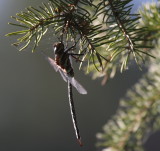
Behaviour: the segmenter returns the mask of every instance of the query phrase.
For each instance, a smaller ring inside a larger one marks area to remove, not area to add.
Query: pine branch
[[[146,30],[146,34],[145,43],[148,42],[148,43],[153,41],[154,40],[158,39],[159,36],[160,38],[160,18],[156,15],[159,14],[159,3],[155,4],[157,3],[151,3],[153,4],[148,3],[143,7],[144,8],[140,10],[140,14],[142,15],[142,19],[140,21],[140,27],[142,27],[143,29],[144,25],[147,29]]]
[[[42,38],[47,32],[48,28],[51,26],[55,32],[56,37],[54,38],[59,37],[60,41],[66,42],[68,46],[68,41],[72,41],[77,44],[79,41],[80,47],[79,53],[80,53],[84,54],[82,58],[83,61],[87,56],[91,56],[94,61],[95,56],[99,61],[101,66],[102,66],[101,62],[101,58],[105,59],[107,62],[108,60],[99,54],[96,50],[97,41],[102,41],[101,38],[93,38],[98,34],[96,33],[100,33],[101,25],[93,25],[92,23],[97,17],[94,13],[94,15],[87,10],[82,7],[88,7],[89,5],[89,10],[93,10],[96,9],[97,11],[97,7],[89,1],[81,0],[73,1],[75,0],[69,1],[59,0],[49,1],[51,2],[47,4],[43,3],[43,6],[40,6],[39,9],[31,7],[27,8],[27,12],[22,12],[17,14],[17,17],[11,17],[16,20],[19,24],[11,23],[9,24],[25,28],[27,29],[25,30],[14,32],[7,34],[7,36],[18,35],[22,36],[16,40],[18,41],[12,45],[18,46],[22,43],[22,46],[19,51],[23,50],[28,47],[31,42],[34,41],[34,45],[32,51],[34,51],[38,45]]]
[[[101,140],[103,140],[98,145],[106,147],[110,149],[110,151],[123,151],[127,150],[128,151],[133,149],[134,148],[134,150],[138,150],[142,147],[149,136],[155,131],[159,129],[160,129],[160,122],[159,118],[160,114],[159,110],[160,102],[160,93],[159,95],[160,89],[160,69],[159,71],[160,63],[160,55],[159,51],[160,47],[153,51],[158,57],[157,61],[150,60],[150,65],[148,73],[145,75],[143,77],[132,89],[133,90],[129,90],[125,98],[125,99],[120,100],[120,105],[119,109],[113,119],[109,121],[107,125],[105,125],[103,134],[98,134],[97,137]],[[160,40],[159,42],[159,47],[160,45]]]
[[[41,41],[43,37],[47,32],[49,28],[53,29],[54,34],[55,32],[54,38],[64,42],[67,47],[69,42],[76,44],[77,49],[73,50],[83,55],[79,56],[78,60],[83,60],[80,64],[80,69],[84,61],[88,61],[85,71],[92,72],[94,77],[113,77],[117,69],[121,67],[121,71],[127,68],[129,63],[130,59],[134,58],[138,65],[142,63],[144,54],[148,56],[150,54],[144,51],[144,48],[150,48],[150,45],[143,45],[139,42],[142,41],[145,36],[146,30],[143,30],[143,28],[137,27],[139,16],[138,14],[131,14],[132,5],[128,5],[132,0],[105,0],[101,1],[97,0],[52,0],[47,4],[43,3],[43,5],[38,8],[30,7],[25,11],[16,14],[16,17],[11,17],[17,22],[9,24],[16,26],[23,29],[23,30],[18,31],[7,34],[7,36],[19,36],[18,40],[13,45],[17,46],[21,46],[19,51],[26,49],[28,46],[33,44],[32,51],[36,51],[35,50]]]
[[[94,64],[90,64],[90,66],[89,70],[93,73],[93,77],[95,78],[100,77],[105,77],[105,79],[114,77],[115,74],[117,69],[120,68],[121,72],[126,69],[127,69],[129,64],[130,60],[134,59],[136,63],[140,66],[142,64],[144,56],[145,55],[153,57],[153,55],[151,55],[147,52],[144,50],[148,49],[147,50],[154,47],[151,45],[147,45],[142,43],[145,39],[147,32],[145,28],[139,27],[138,26],[139,18],[140,18],[139,14],[132,14],[131,11],[132,5],[130,5],[131,0],[109,0],[105,1],[105,0],[99,3],[100,6],[98,11],[105,26],[105,36],[106,40],[104,44],[106,45],[101,50],[103,57],[109,56],[111,64],[103,62],[102,63],[104,64],[104,68],[103,73],[99,73],[94,70],[93,68]],[[116,64],[118,61],[118,65]]]
[[[143,146],[146,141],[151,134],[156,131],[160,129],[160,118],[159,120],[160,113],[159,109],[160,105],[160,69],[159,71],[160,65],[160,37],[151,40],[153,41],[157,41],[157,47],[150,52],[158,58],[155,59],[147,58],[147,63],[148,71],[132,89],[128,91],[126,97],[120,101],[120,106],[116,114],[104,127],[104,133],[97,134],[99,141],[98,145],[102,146],[108,151],[126,151],[139,150],[139,151],[143,150]],[[150,13],[151,18],[145,16],[145,13],[141,12],[142,14],[142,18],[146,19],[141,21],[144,23],[145,21],[146,23],[150,22],[151,25],[154,26],[151,21],[152,21],[152,16],[156,16],[159,15],[160,10],[159,6],[154,4],[155,3],[143,7],[151,11],[151,15]],[[145,24],[144,24],[142,25],[147,26]]]

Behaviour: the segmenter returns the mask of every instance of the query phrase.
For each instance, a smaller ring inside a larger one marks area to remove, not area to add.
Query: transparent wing
[[[68,81],[67,76],[63,73],[65,72],[60,69],[59,72],[61,75],[64,81],[67,82]]]
[[[80,94],[87,94],[87,92],[83,86],[73,77],[68,77],[68,79],[70,82],[77,90]]]
[[[59,70],[59,67],[53,59],[47,56],[47,55],[42,52],[42,53],[45,57],[46,59],[54,69],[56,72]]]
[[[67,82],[68,80],[65,75],[64,75],[62,70],[61,69],[56,63],[53,59],[45,55],[45,56],[47,60],[50,64],[52,68],[54,68],[56,72],[59,71],[64,81]]]
[[[87,94],[87,92],[83,86],[73,77],[71,77],[59,67],[53,59],[49,57],[44,54],[47,60],[50,64],[52,68],[54,68],[56,72],[59,71],[62,77],[65,82],[69,81],[77,90],[80,94]]]
[[[73,66],[73,62],[71,56],[69,56],[69,58],[72,68]]]
[[[73,77],[68,77],[68,79],[70,82],[77,90],[80,94],[87,94],[87,92],[83,86]],[[71,66],[73,66],[73,64],[71,56],[69,56],[70,62],[71,62]]]
[[[67,75],[66,71],[65,73],[62,69],[59,69],[59,71],[61,75],[65,82],[69,81],[77,90],[80,94],[87,94],[87,91],[85,89],[75,78],[68,75]]]

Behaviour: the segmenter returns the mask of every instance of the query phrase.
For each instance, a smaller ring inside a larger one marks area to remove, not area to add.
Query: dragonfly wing
[[[55,70],[56,72],[59,71],[64,81],[67,82],[69,79],[69,81],[77,90],[80,94],[87,94],[87,91],[83,87],[75,78],[68,75],[67,74],[67,73],[62,70],[56,63],[53,59],[47,56],[43,53],[45,56],[45,57],[50,64]]]
[[[77,90],[80,94],[87,94],[87,92],[83,86],[73,77],[68,77],[68,79],[70,82]]]
[[[66,76],[62,70],[61,69],[52,58],[49,57],[44,54],[46,59],[50,64],[53,69],[54,67],[54,69],[56,72],[59,71],[64,81],[67,82],[68,80],[66,77]]]
[[[69,61],[70,59],[71,66],[73,66],[73,62],[71,56],[69,56]]]
[[[66,73],[65,73],[60,69],[59,71],[64,81],[67,82],[68,80],[67,75],[66,77]]]
[[[55,61],[51,58],[47,56],[44,54],[46,59],[54,69],[56,72],[60,69],[59,68]]]
[[[77,90],[80,94],[87,94],[87,92],[83,86],[73,77],[70,76],[60,68],[59,71],[62,77],[65,82],[69,81]]]
[[[55,70],[57,72],[58,70],[61,75],[64,81],[67,82],[68,80],[66,74],[65,74],[63,70],[62,72],[62,70],[55,62],[52,58],[48,57],[47,58],[47,59],[50,64]]]

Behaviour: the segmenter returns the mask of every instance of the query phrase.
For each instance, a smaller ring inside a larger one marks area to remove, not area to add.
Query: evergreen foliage
[[[150,4],[146,4],[141,11],[142,18],[140,26],[148,28],[148,37],[152,43],[156,44],[156,47],[152,50],[152,54],[156,56],[156,59],[147,58],[147,65],[148,71],[131,90],[128,91],[125,98],[120,100],[120,106],[116,114],[104,127],[104,133],[96,134],[99,139],[99,145],[104,147],[106,151],[129,151],[136,150],[140,151],[145,149],[142,147],[151,134],[160,129],[160,69],[160,35],[159,37],[160,31],[156,29],[158,28],[157,25],[160,25],[160,20],[156,17],[160,15],[160,7],[155,3]]]
[[[77,59],[81,62],[80,67],[84,64],[85,68],[84,68],[87,73],[92,73],[93,78],[104,77],[104,84],[108,78],[113,78],[117,70],[123,71],[128,68],[129,64],[134,60],[140,66],[144,59],[148,62],[148,73],[144,75],[142,79],[130,90],[128,92],[125,98],[120,101],[120,107],[115,116],[108,123],[104,128],[104,133],[98,134],[99,141],[99,145],[104,147],[105,151],[120,151],[143,150],[142,146],[147,138],[152,133],[160,128],[160,122],[159,118],[160,110],[160,77],[160,72],[159,68],[160,64],[160,55],[159,51],[160,47],[160,32],[159,28],[160,22],[160,9],[159,5],[151,4],[146,5],[141,11],[142,18],[140,21],[140,15],[131,13],[132,5],[132,0],[50,0],[48,4],[44,3],[39,8],[29,7],[26,10],[16,14],[16,17],[11,17],[16,21],[13,23],[8,23],[23,29],[7,34],[7,36],[18,36],[17,42],[12,45],[20,46],[20,51],[25,50],[28,46],[33,44],[32,49],[32,53],[36,50],[44,35],[46,35],[49,28],[53,30],[54,34],[53,37],[64,43],[66,47],[70,44],[75,46],[74,52],[81,54]],[[156,60],[150,58],[150,53],[156,56]],[[151,51],[153,45],[157,45],[157,47]]]
[[[89,62],[84,65],[86,66],[85,71],[88,73],[92,72],[94,78],[99,77],[114,77],[117,69],[121,68],[120,70],[122,71],[127,68],[129,63],[130,59],[134,59],[139,66],[143,59],[143,54],[150,55],[142,49],[146,48],[150,48],[152,46],[140,43],[140,41],[143,41],[145,36],[146,31],[141,27],[137,26],[139,18],[140,18],[138,14],[131,14],[132,5],[129,3],[133,0],[51,0],[48,4],[43,3],[43,5],[38,8],[30,7],[25,11],[16,14],[16,17],[12,17],[16,22],[9,24],[17,26],[23,29],[23,30],[18,31],[7,34],[9,36],[18,35],[19,37],[13,45],[17,46],[21,46],[19,50],[23,50],[33,43],[32,51],[34,52],[40,42],[42,38],[47,32],[49,28],[52,28],[55,34],[53,36],[63,42],[64,42],[67,47],[69,43],[75,45],[76,49],[75,50],[80,54],[78,60],[81,60],[80,68],[84,62],[84,61]]]
[[[160,35],[160,25],[159,27],[160,22],[159,11],[160,13],[159,6],[160,8],[159,4],[160,5],[159,3],[147,3],[140,11],[141,17],[142,15],[142,19],[140,19],[140,25],[138,26],[142,27],[146,27],[147,28],[146,33],[147,33],[145,39],[144,43],[149,42],[154,42],[154,44],[156,44],[158,39],[159,39]]]

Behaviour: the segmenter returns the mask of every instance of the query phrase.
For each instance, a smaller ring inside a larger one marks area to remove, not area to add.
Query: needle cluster
[[[140,43],[144,40],[146,29],[137,26],[139,18],[140,18],[139,14],[135,14],[131,13],[132,5],[129,3],[133,0],[50,0],[48,4],[43,3],[39,8],[29,7],[25,9],[27,10],[16,14],[16,17],[11,17],[16,21],[13,23],[8,23],[16,26],[23,29],[18,31],[7,34],[7,36],[18,36],[17,41],[13,45],[17,46],[21,46],[19,50],[25,50],[28,46],[33,44],[32,51],[34,52],[45,34],[47,34],[49,27],[53,30],[55,34],[53,36],[60,41],[63,41],[67,46],[69,41],[70,42],[76,45],[76,49],[74,50],[81,54],[77,60],[81,60],[80,67],[84,64],[86,68],[85,67],[85,71],[89,73],[92,72],[94,77],[113,77],[117,69],[123,70],[127,69],[129,63],[133,58],[139,66],[143,59],[143,55],[149,55],[148,51],[144,51],[144,48],[150,48],[152,46]],[[88,62],[85,64],[84,62]]]
[[[104,132],[97,134],[99,141],[98,145],[102,146],[108,151],[130,151],[134,150],[143,151],[144,149],[144,145],[150,136],[156,131],[160,130],[160,89],[160,48],[160,36],[158,36],[160,33],[157,29],[157,32],[155,36],[154,33],[157,28],[157,24],[160,25],[160,21],[158,18],[156,24],[154,24],[155,20],[153,18],[160,15],[160,7],[155,3],[150,4],[146,4],[141,11],[142,18],[141,22],[139,26],[149,28],[148,36],[150,43],[155,44],[155,48],[151,50],[151,53],[156,56],[156,59],[148,58],[146,59],[148,71],[132,88],[133,89],[127,91],[126,97],[120,100],[120,106],[117,112],[113,117],[104,127]],[[146,41],[143,42],[146,43]]]

